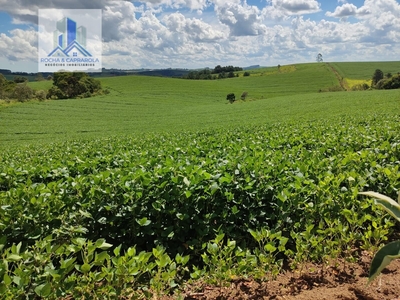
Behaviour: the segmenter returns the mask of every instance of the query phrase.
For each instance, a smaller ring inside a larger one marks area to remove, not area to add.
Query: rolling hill
[[[360,93],[318,93],[322,90],[339,86],[338,79],[326,63],[283,66],[279,71],[277,67],[251,70],[251,76],[212,81],[187,80],[171,78],[132,76],[101,78],[102,85],[110,90],[111,94],[92,98],[23,103],[0,108],[0,137],[3,146],[9,144],[22,144],[82,138],[105,137],[112,135],[126,135],[147,132],[190,130],[242,126],[248,124],[260,124],[281,122],[300,119],[313,119],[345,114],[357,114],[369,111],[388,113],[399,112],[398,91],[371,91]],[[337,70],[347,78],[367,78],[370,71],[377,67],[379,63],[331,63]],[[226,103],[226,95],[233,92],[238,99],[244,90],[249,93],[246,102],[238,101],[232,105]],[[36,89],[45,89],[50,87],[50,82],[35,82],[29,84]],[[382,69],[395,70],[397,64],[382,63]]]

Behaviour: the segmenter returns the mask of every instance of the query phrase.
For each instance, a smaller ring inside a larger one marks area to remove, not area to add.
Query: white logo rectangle
[[[81,71],[90,72],[102,72],[102,13],[101,9],[39,9],[39,30],[38,34],[39,72]]]

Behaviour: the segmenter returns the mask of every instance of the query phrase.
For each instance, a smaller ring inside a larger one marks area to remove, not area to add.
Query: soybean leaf
[[[137,220],[135,221],[141,226],[147,226],[152,222],[146,218],[141,218],[143,219]]]
[[[111,247],[112,247],[112,244],[106,243],[105,239],[103,238],[99,239],[95,242],[96,249],[97,248],[98,248],[102,250],[106,250]]]
[[[81,266],[81,271],[84,273],[88,273],[90,271],[91,267],[92,266],[86,263]]]
[[[23,258],[19,255],[15,254],[11,254],[7,256],[7,259],[10,261],[18,261],[22,259]]]
[[[51,287],[50,283],[45,283],[40,285],[35,288],[35,292],[38,296],[43,297],[48,297],[51,293]]]

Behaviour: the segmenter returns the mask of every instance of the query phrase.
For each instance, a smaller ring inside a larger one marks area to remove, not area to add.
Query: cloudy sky
[[[314,61],[318,53],[322,54],[325,61],[367,61],[400,60],[400,0],[234,0],[230,1],[216,0],[152,0],[144,1],[102,0],[0,0],[0,68],[16,71],[37,72],[38,48],[38,10],[51,8],[76,9],[102,9],[103,67],[128,69],[135,68],[188,68],[213,67],[218,64],[245,66],[257,64],[264,66],[270,66]]]

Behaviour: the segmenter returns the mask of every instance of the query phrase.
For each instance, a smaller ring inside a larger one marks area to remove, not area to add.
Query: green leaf
[[[231,210],[233,214],[237,214],[239,211],[239,210],[235,204],[231,209]]]
[[[62,269],[66,269],[70,266],[75,262],[76,258],[69,258],[61,262],[60,268]]]
[[[259,242],[261,241],[260,233],[259,235],[258,231],[255,231],[251,229],[248,229],[248,231],[258,243]]]
[[[211,194],[213,195],[219,188],[218,184],[215,182],[210,186]]]
[[[95,243],[96,248],[97,248],[105,242],[105,239],[103,238],[99,238],[101,239],[97,239]]]
[[[21,277],[19,276],[14,276],[13,278],[13,282],[18,286],[22,285],[21,284]]]
[[[89,218],[93,219],[92,215],[88,212],[87,211],[79,210],[79,213],[83,216],[87,218]]]
[[[386,196],[375,192],[370,191],[368,192],[361,192],[358,194],[369,196],[375,198],[375,203],[379,205],[383,208],[391,215],[399,221],[400,221],[400,205],[394,200],[389,197]]]
[[[188,186],[190,185],[190,182],[185,176],[183,180],[185,185]]]
[[[152,222],[146,218],[141,218],[143,219],[137,220],[135,221],[141,226],[147,226]]]
[[[375,255],[375,256],[372,261],[371,264],[369,275],[369,279],[368,283],[369,283],[375,279],[380,273],[393,259],[400,258],[400,241],[396,241],[389,243],[380,249]]]
[[[4,274],[3,280],[4,284],[8,286],[9,285],[12,283],[12,279],[11,278],[8,274]]]
[[[115,256],[120,256],[120,252],[121,248],[122,245],[120,245],[114,249],[113,252]]]
[[[3,249],[6,243],[7,237],[5,236],[1,236],[0,239],[0,251]]]
[[[98,254],[96,252],[94,264],[98,266],[99,266],[103,265],[104,261],[105,260],[110,258],[109,254],[105,251],[102,252]]]
[[[19,255],[15,254],[11,254],[7,256],[7,259],[11,261],[18,261],[22,259],[23,258]]]
[[[269,243],[265,245],[264,248],[267,252],[273,252],[277,249],[276,248],[273,244]]]
[[[134,247],[130,247],[129,249],[128,247],[127,253],[129,257],[132,257],[136,255],[136,248]]]
[[[48,297],[51,293],[51,287],[50,283],[45,283],[40,285],[35,288],[35,292],[38,296],[43,297]]]
[[[113,245],[105,242],[99,247],[98,248],[102,250],[106,250],[112,247]]]
[[[170,261],[170,257],[166,254],[162,254],[158,260],[156,260],[157,265],[161,268],[163,268],[167,266]]]
[[[102,239],[98,239],[95,243],[96,248],[98,248],[102,250],[106,250],[110,248],[111,246],[112,248],[112,244],[106,243],[105,239],[101,238]]]
[[[80,246],[81,247],[85,244],[86,240],[85,238],[76,238],[71,241],[76,245]]]
[[[215,239],[215,243],[217,243],[217,244],[221,241],[222,241],[225,236],[225,234],[223,233],[221,233],[217,235]]]
[[[91,265],[86,263],[81,266],[81,271],[84,273],[88,273],[90,271],[91,267]]]

